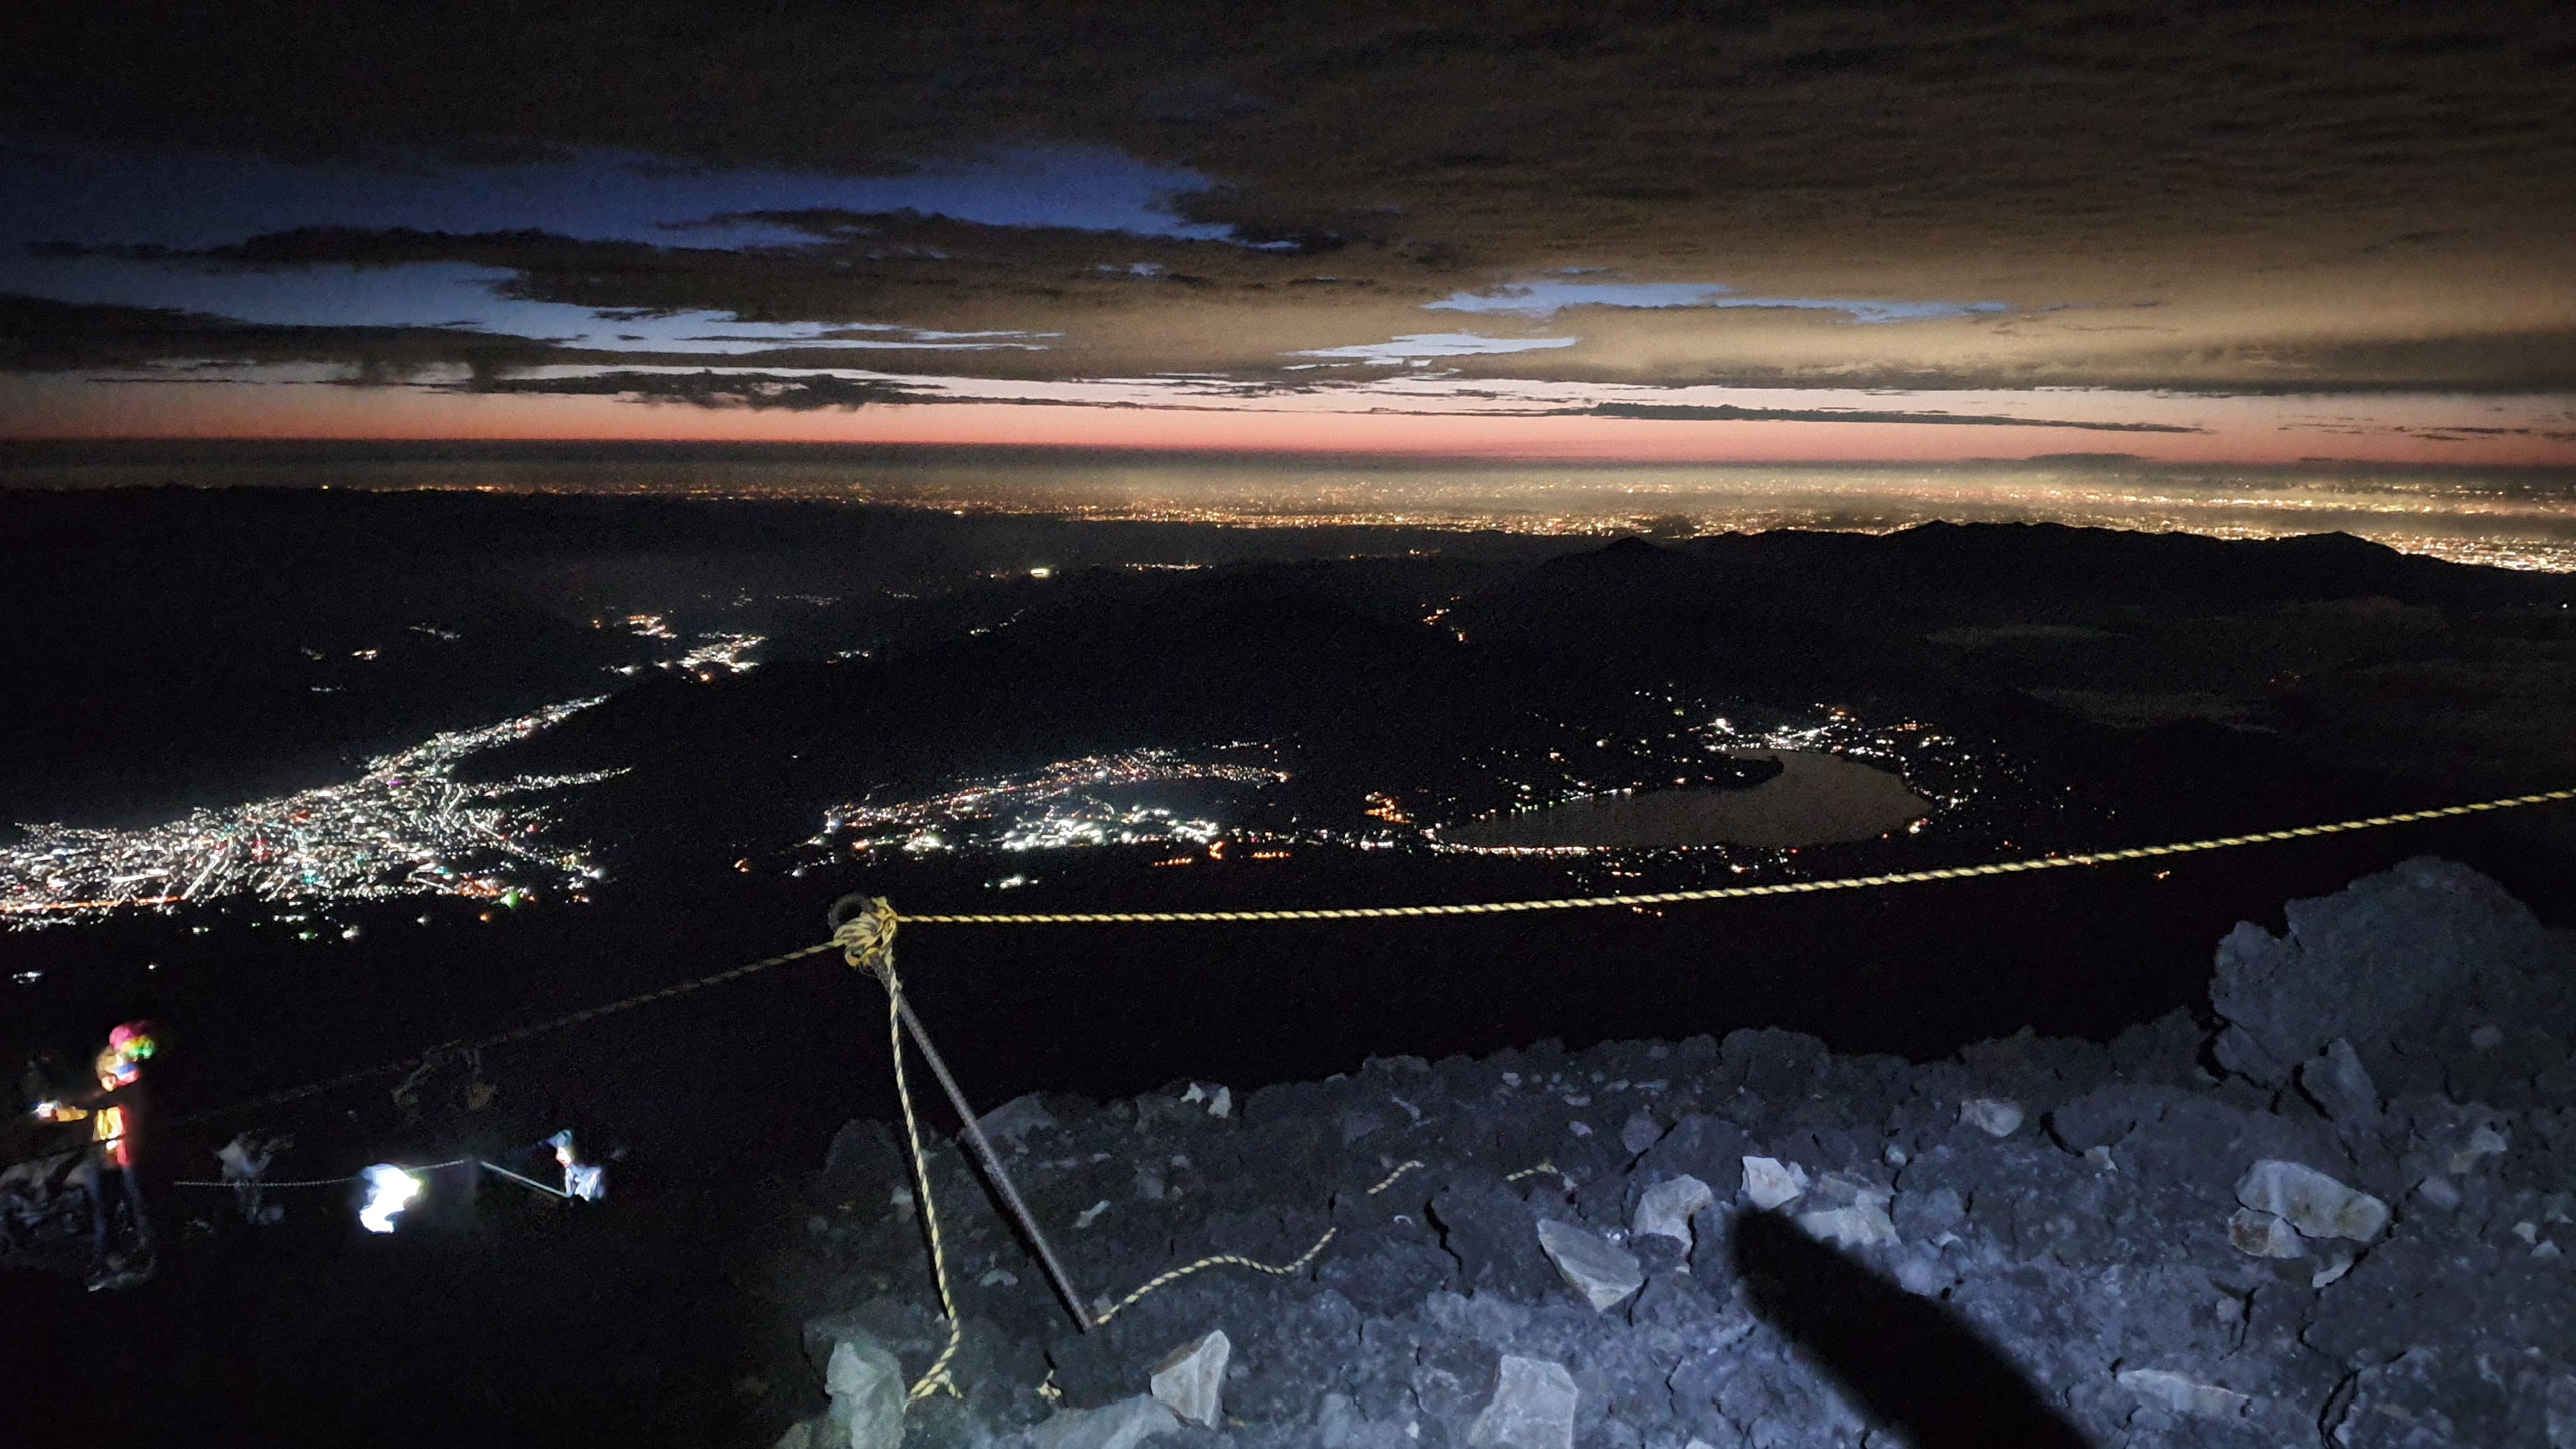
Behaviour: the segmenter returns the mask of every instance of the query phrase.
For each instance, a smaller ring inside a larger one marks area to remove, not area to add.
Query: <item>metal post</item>
[[[963,1094],[903,993],[882,967],[875,973],[892,998],[894,1007],[912,1039],[929,1064],[960,1119],[963,1132],[1005,1206],[1035,1250],[1053,1286],[1082,1331],[1089,1333],[1095,1326],[1067,1274],[978,1123]]]

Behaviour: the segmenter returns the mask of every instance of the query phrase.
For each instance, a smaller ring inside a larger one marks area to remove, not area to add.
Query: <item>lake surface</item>
[[[1665,789],[1644,794],[1609,794],[1443,830],[1440,837],[1448,844],[1484,848],[1643,848],[1730,844],[1763,847],[1788,847],[1868,840],[1900,828],[1927,814],[1932,806],[1895,774],[1832,754],[1798,751],[1738,751],[1738,758],[1776,758],[1783,767],[1779,775],[1747,789]]]

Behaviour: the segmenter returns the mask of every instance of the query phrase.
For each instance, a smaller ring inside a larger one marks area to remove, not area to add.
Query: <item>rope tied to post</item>
[[[941,1392],[963,1398],[949,1371],[962,1342],[962,1322],[952,1295],[929,1166],[908,1081],[903,1040],[903,996],[894,963],[893,946],[900,919],[889,901],[881,897],[866,897],[859,911],[842,920],[840,912],[853,898],[834,904],[832,937],[850,968],[871,972],[886,990],[889,1006],[889,1035],[895,1083],[903,1116],[909,1154],[930,1249],[936,1289],[948,1327],[947,1342],[935,1361],[907,1391],[906,1407]]]

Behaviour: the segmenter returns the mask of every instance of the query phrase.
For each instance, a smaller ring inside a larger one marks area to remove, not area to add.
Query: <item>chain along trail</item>
[[[833,939],[781,953],[710,975],[478,1038],[443,1043],[407,1057],[180,1118],[181,1125],[277,1106],[491,1047],[510,1044],[837,950],[849,966],[873,973],[887,992],[894,1076],[949,1342],[908,1393],[907,1406],[939,1393],[960,1394],[949,1372],[963,1335],[949,1289],[944,1238],[930,1191],[928,1167],[904,1061],[906,1032],[939,1079],[1004,1210],[1023,1230],[1076,1323],[1088,1332],[1163,1287],[1210,1267],[1233,1266],[1289,1277],[1309,1266],[1335,1238],[1332,1228],[1296,1260],[1276,1266],[1229,1254],[1213,1255],[1167,1271],[1096,1312],[1087,1311],[906,999],[894,967],[893,942],[899,926],[1108,925],[1382,920],[1667,905],[1896,886],[2137,861],[2368,830],[2576,799],[2573,787],[2484,801],[2253,833],[2071,855],[2055,855],[1928,870],[1675,891],[1483,902],[1305,909],[1034,913],[903,913],[881,898],[846,896],[832,908]],[[1367,1192],[1374,1196],[1422,1164],[1408,1161]],[[324,1186],[356,1180],[345,1177],[265,1187]],[[1514,1179],[1555,1169],[1543,1162],[1511,1175]],[[231,1182],[189,1181],[181,1187],[231,1187]]]

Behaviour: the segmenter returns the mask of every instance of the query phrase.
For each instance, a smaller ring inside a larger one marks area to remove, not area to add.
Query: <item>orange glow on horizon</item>
[[[335,385],[116,384],[53,375],[0,381],[0,438],[27,440],[175,439],[337,441],[721,442],[979,446],[1296,455],[1351,454],[1490,460],[1734,464],[1929,463],[2115,451],[2158,462],[2261,465],[2328,456],[2371,463],[2513,466],[2576,466],[2576,437],[2514,430],[2436,438],[2437,424],[2364,433],[2314,426],[2315,398],[2210,399],[2208,431],[2187,433],[2110,431],[2066,427],[1776,420],[1672,421],[1577,415],[1510,415],[1274,408],[1153,408],[981,402],[881,405],[858,409],[760,410],[640,402],[607,396],[535,396]]]

